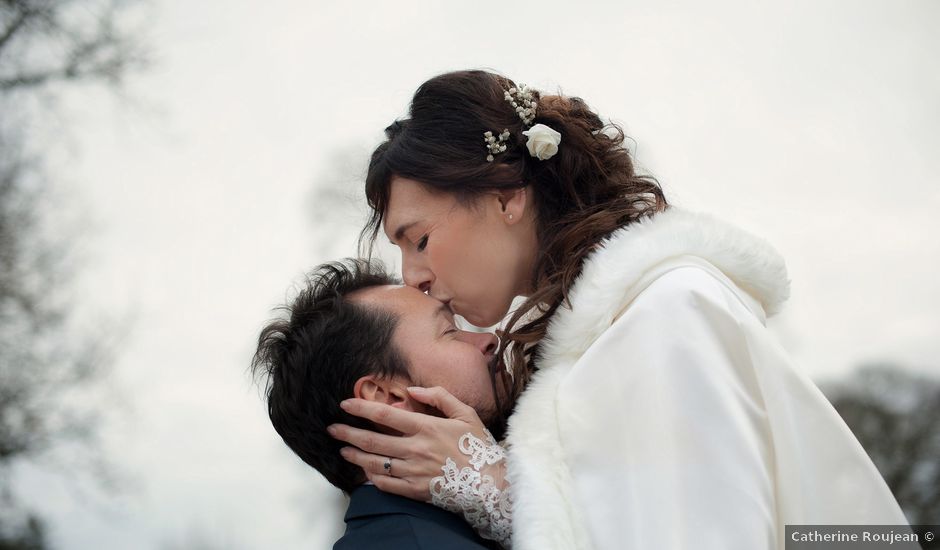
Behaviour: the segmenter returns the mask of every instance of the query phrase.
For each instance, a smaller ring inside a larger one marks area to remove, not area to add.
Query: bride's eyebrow
[[[392,245],[402,239],[406,231],[418,223],[417,221],[413,221],[406,224],[399,226],[395,231],[393,235],[393,240]]]

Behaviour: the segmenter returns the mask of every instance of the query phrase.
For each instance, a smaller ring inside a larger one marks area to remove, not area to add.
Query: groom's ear
[[[354,386],[354,397],[370,401],[378,402],[407,410],[413,410],[413,401],[407,391],[407,382],[396,378],[385,378],[374,375],[367,375],[357,380]]]

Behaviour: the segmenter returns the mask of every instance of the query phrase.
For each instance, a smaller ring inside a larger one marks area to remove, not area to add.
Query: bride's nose
[[[422,292],[428,292],[434,279],[433,274],[427,267],[422,264],[403,258],[402,274],[404,283],[408,286],[415,288]]]

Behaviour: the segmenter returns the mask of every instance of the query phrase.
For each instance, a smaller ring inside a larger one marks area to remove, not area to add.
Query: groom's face
[[[491,423],[498,416],[489,366],[497,347],[497,340],[494,334],[462,331],[455,326],[453,314],[446,305],[413,288],[405,286],[379,286],[356,292],[355,300],[366,305],[383,309],[397,315],[398,321],[392,339],[407,365],[411,380],[401,383],[426,387],[441,386],[464,403],[474,408],[485,424]],[[505,402],[501,375],[499,381],[501,402]]]

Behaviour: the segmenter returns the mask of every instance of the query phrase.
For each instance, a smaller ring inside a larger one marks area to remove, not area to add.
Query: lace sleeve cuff
[[[458,450],[469,458],[469,466],[461,467],[449,456],[442,468],[443,475],[433,478],[430,483],[431,500],[434,505],[461,515],[483,538],[497,541],[506,548],[510,548],[512,529],[512,507],[511,488],[505,477],[505,449],[498,444],[488,430],[483,441],[470,433],[463,434],[458,443]]]

